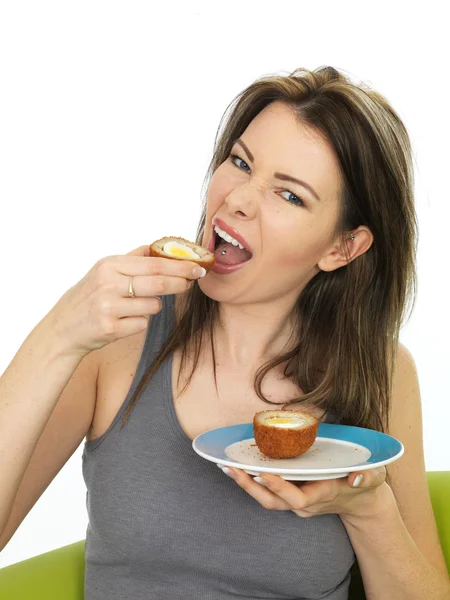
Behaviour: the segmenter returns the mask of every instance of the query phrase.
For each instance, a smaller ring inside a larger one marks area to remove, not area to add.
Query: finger
[[[199,269],[202,269],[193,261],[179,261],[167,258],[130,255],[120,255],[113,257],[115,267],[120,274],[128,276],[153,276],[164,275],[192,279],[198,279],[200,275]]]
[[[375,469],[367,470],[360,472],[355,472],[350,475],[347,480],[350,487],[360,489],[364,489],[377,487],[383,483],[386,479],[386,468],[383,466]]]
[[[311,506],[333,501],[337,496],[339,492],[339,480],[333,479],[308,482],[308,485],[303,485],[299,487],[296,482],[292,482],[286,481],[279,477],[270,475],[263,474],[258,480],[260,484],[264,486],[281,498],[289,505],[291,509],[296,511],[306,509]]]
[[[135,276],[133,279],[133,289],[136,297],[145,297],[149,298],[157,296],[175,294],[185,292],[191,285],[192,281],[183,277],[169,276],[154,276],[156,277]],[[129,278],[122,278],[123,280],[121,296],[128,299],[129,293]]]
[[[231,469],[228,467],[221,467],[222,471],[230,477],[244,490],[256,500],[265,508],[271,510],[290,510],[291,507],[269,490],[257,483],[252,476],[240,469]]]
[[[149,323],[149,319],[146,315],[142,315],[138,317],[122,318],[117,320],[114,326],[114,332],[116,339],[118,339],[126,337],[140,333],[148,328]]]
[[[119,318],[141,316],[155,315],[162,309],[162,301],[159,297],[143,298],[134,297],[136,298],[121,298],[115,306],[115,317]]]

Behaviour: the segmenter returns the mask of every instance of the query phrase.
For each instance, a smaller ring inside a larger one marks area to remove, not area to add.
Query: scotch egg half
[[[169,258],[179,260],[187,260],[195,262],[200,266],[204,267],[207,272],[211,269],[215,261],[215,254],[204,248],[183,238],[177,237],[165,237],[152,243],[149,248],[150,256]]]
[[[255,442],[260,451],[267,457],[280,459],[297,457],[309,450],[316,440],[319,422],[314,416],[301,411],[279,410],[270,410],[256,413],[253,420],[253,425]]]

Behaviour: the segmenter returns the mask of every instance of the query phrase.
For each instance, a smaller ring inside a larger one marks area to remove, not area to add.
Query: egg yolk
[[[172,256],[180,258],[187,258],[200,259],[199,255],[190,248],[177,242],[169,242],[164,245],[163,251]]]
[[[174,256],[181,257],[190,257],[191,255],[192,254],[185,249],[183,248],[173,248],[170,250],[170,254]]]

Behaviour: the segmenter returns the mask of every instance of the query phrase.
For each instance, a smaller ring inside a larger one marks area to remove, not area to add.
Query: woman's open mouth
[[[216,261],[212,269],[212,271],[218,274],[229,274],[239,269],[252,259],[253,254],[245,248],[230,236],[215,226],[213,231],[213,235],[208,246],[208,250],[213,251],[216,257]],[[225,235],[228,239],[224,239]],[[232,241],[227,241],[231,238]]]

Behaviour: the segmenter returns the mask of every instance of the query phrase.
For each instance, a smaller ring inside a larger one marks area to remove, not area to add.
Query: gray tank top
[[[215,465],[194,453],[191,441],[181,428],[173,404],[171,381],[172,355],[166,360],[144,390],[124,428],[120,429],[121,420],[132,393],[174,325],[174,296],[163,296],[163,310],[152,318],[135,377],[122,406],[108,430],[96,440],[85,442],[83,454],[83,474],[87,489],[87,508],[89,519],[86,538],[85,600],[227,600],[232,599],[347,600],[351,569],[355,556],[345,529],[338,515],[324,515],[303,519],[288,511],[271,511],[264,508]]]

